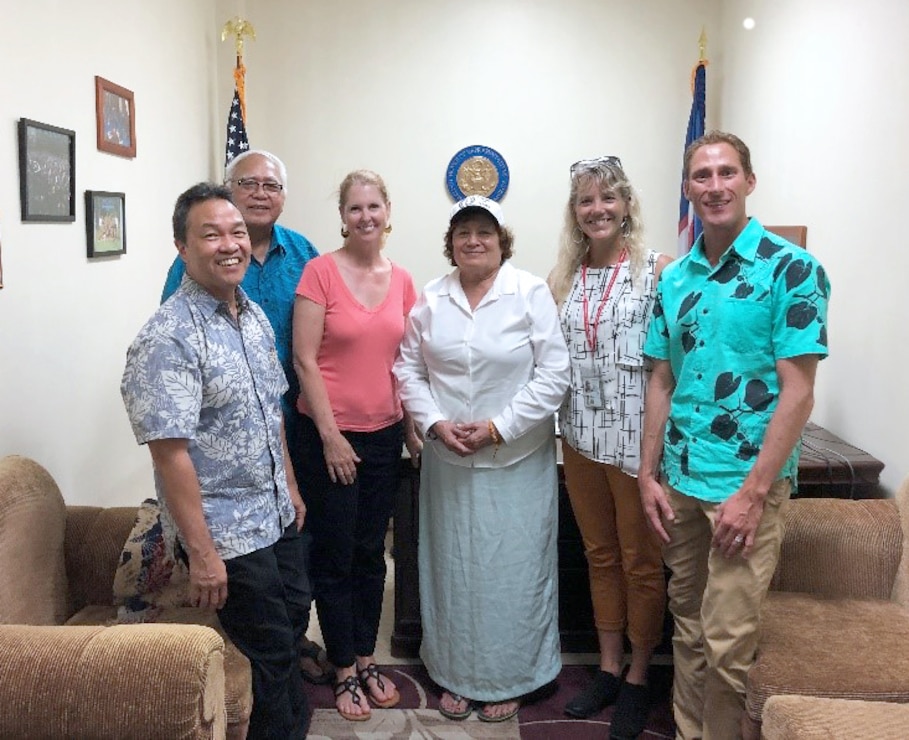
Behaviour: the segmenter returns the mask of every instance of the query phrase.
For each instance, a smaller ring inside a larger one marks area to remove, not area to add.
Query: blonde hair
[[[641,278],[646,262],[646,251],[643,240],[643,225],[639,197],[619,164],[611,162],[598,161],[572,171],[569,198],[565,208],[563,228],[560,234],[557,261],[548,278],[548,283],[558,306],[562,305],[571,290],[574,276],[587,253],[589,245],[587,237],[578,226],[574,208],[576,204],[579,190],[587,187],[591,181],[616,193],[626,203],[627,215],[623,227],[624,241],[629,257],[633,289],[637,291],[641,286]]]
[[[355,184],[362,185],[370,185],[375,187],[381,195],[386,205],[390,204],[386,186],[381,176],[372,170],[364,169],[360,169],[348,173],[343,180],[339,188],[339,208],[343,211],[350,188]]]

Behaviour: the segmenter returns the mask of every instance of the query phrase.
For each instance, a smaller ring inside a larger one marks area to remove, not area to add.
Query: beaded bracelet
[[[494,460],[500,445],[502,441],[500,436],[492,420],[490,418],[488,421],[488,430],[491,438],[492,438],[495,447],[494,449],[493,458]]]

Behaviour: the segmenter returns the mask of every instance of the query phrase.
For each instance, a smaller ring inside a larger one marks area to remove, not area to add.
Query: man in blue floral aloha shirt
[[[746,677],[757,647],[760,610],[780,553],[785,505],[796,478],[800,435],[813,406],[813,388],[818,361],[827,355],[827,305],[830,287],[824,268],[808,252],[769,232],[746,212],[746,199],[757,183],[747,146],[735,135],[712,131],[691,144],[684,156],[683,190],[703,224],[703,233],[688,254],[664,268],[644,350],[655,362],[646,398],[639,486],[647,519],[663,541],[663,557],[670,570],[669,605],[675,620],[674,657],[674,714],[679,738],[725,739],[742,736]]]
[[[305,738],[310,715],[298,665],[297,647],[312,598],[299,531],[306,515],[286,449],[280,400],[288,385],[276,352],[273,331],[263,311],[247,297],[240,285],[250,261],[251,247],[247,228],[226,187],[201,182],[178,197],[173,216],[174,241],[186,265],[186,280],[146,323],[128,350],[121,391],[137,441],[150,447],[164,528],[175,528],[184,559],[188,560],[191,603],[217,612],[225,632],[252,663],[253,701],[249,738]]]

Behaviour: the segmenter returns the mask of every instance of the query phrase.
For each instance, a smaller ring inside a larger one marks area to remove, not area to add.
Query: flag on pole
[[[683,153],[692,142],[704,134],[705,130],[706,69],[706,60],[701,59],[694,70],[692,87],[693,97]],[[702,231],[702,225],[689,201],[685,197],[680,186],[680,210],[678,234],[678,256],[682,256],[689,251]]]
[[[226,151],[225,166],[235,157],[249,149],[249,145],[245,123],[245,66],[239,61],[234,71],[235,89],[227,124]]]

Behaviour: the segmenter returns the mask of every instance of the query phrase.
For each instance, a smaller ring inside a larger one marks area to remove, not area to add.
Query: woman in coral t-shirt
[[[293,322],[294,365],[302,387],[297,407],[304,416],[303,444],[304,475],[300,484],[307,487],[308,521],[313,535],[312,572],[316,604],[329,659],[337,668],[336,708],[345,719],[360,721],[370,718],[370,704],[387,709],[399,702],[399,693],[389,677],[378,673],[373,656],[381,610],[385,576],[384,539],[394,502],[398,467],[405,438],[412,455],[418,455],[420,444],[411,427],[407,432],[392,370],[404,331],[405,319],[417,297],[410,274],[381,254],[390,226],[390,204],[382,177],[366,169],[349,173],[340,186],[339,206],[344,242],[341,249],[308,261],[297,288]]]

